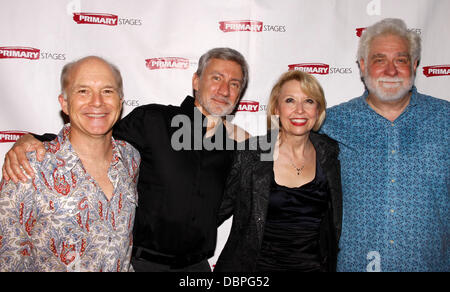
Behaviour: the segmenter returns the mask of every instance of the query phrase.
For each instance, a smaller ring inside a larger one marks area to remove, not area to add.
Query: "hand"
[[[27,179],[23,170],[30,176],[34,176],[34,172],[25,153],[29,152],[36,151],[37,160],[42,161],[45,155],[46,151],[43,143],[36,139],[30,134],[26,134],[18,140],[8,152],[5,156],[5,160],[2,168],[3,178],[7,181],[12,179],[16,184],[19,180],[26,183]]]

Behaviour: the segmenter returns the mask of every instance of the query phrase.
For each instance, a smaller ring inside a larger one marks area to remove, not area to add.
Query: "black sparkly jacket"
[[[219,212],[218,219],[220,224],[233,214],[233,220],[232,227],[226,244],[216,264],[214,272],[251,272],[255,270],[258,256],[263,238],[265,222],[269,200],[270,186],[273,176],[273,159],[266,161],[261,161],[261,155],[268,155],[269,151],[262,150],[261,143],[261,137],[253,137],[248,142],[247,149],[257,149],[237,151],[234,160],[227,182],[224,197]],[[324,171],[327,179],[330,197],[328,210],[321,224],[320,231],[321,271],[336,271],[338,247],[342,223],[342,197],[340,171],[340,164],[338,159],[339,149],[337,142],[325,135],[311,132],[310,139],[315,148],[319,163]],[[270,141],[270,131],[267,136],[263,136],[264,141],[269,141],[273,147],[275,138]]]

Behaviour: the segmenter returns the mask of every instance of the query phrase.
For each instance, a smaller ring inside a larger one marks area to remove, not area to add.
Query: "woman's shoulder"
[[[311,132],[310,134],[310,138],[312,142],[316,149],[316,150],[320,150],[322,149],[325,151],[329,152],[329,154],[334,154],[336,157],[339,153],[339,145],[337,141],[331,138],[325,134],[315,132]]]
[[[264,152],[269,152],[275,144],[276,140],[277,142],[278,132],[276,131],[269,131],[264,135],[252,136],[245,141],[241,143],[241,149],[238,148],[238,150],[243,150],[249,154],[252,154]]]

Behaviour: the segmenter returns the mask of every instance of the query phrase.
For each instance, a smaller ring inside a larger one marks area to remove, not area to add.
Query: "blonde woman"
[[[323,91],[319,83],[312,75],[299,71],[290,71],[283,74],[273,88],[270,96],[268,110],[268,129],[279,129],[273,158],[270,162],[260,158],[264,151],[259,147],[237,152],[233,164],[228,180],[224,198],[219,214],[219,223],[233,214],[233,225],[227,242],[216,265],[215,271],[237,271],[241,272],[264,271],[335,271],[341,225],[342,201],[338,144],[327,136],[316,133],[325,119],[326,104]],[[258,136],[250,140],[249,144],[258,143]],[[279,116],[278,122],[273,122],[273,116]]]

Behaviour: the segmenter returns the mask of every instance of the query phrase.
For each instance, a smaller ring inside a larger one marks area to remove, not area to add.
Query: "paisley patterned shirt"
[[[327,117],[322,131],[339,142],[343,193],[343,223],[338,262],[338,271],[450,271],[449,232],[449,223],[450,149],[449,145],[450,109],[450,102],[421,94],[413,87],[410,103],[401,115],[393,123],[378,114],[366,103],[367,92],[362,96],[327,110]]]
[[[107,174],[114,187],[113,197],[109,201],[93,178],[88,174],[71,145],[68,136],[70,125],[66,125],[55,140],[44,144],[48,151],[43,162],[37,162],[34,152],[28,156],[36,174],[34,178],[26,183],[0,182],[0,271],[127,271],[132,270],[130,263],[132,247],[132,231],[137,201],[136,184],[140,159],[139,153],[129,143],[112,139],[113,149],[113,158]]]

